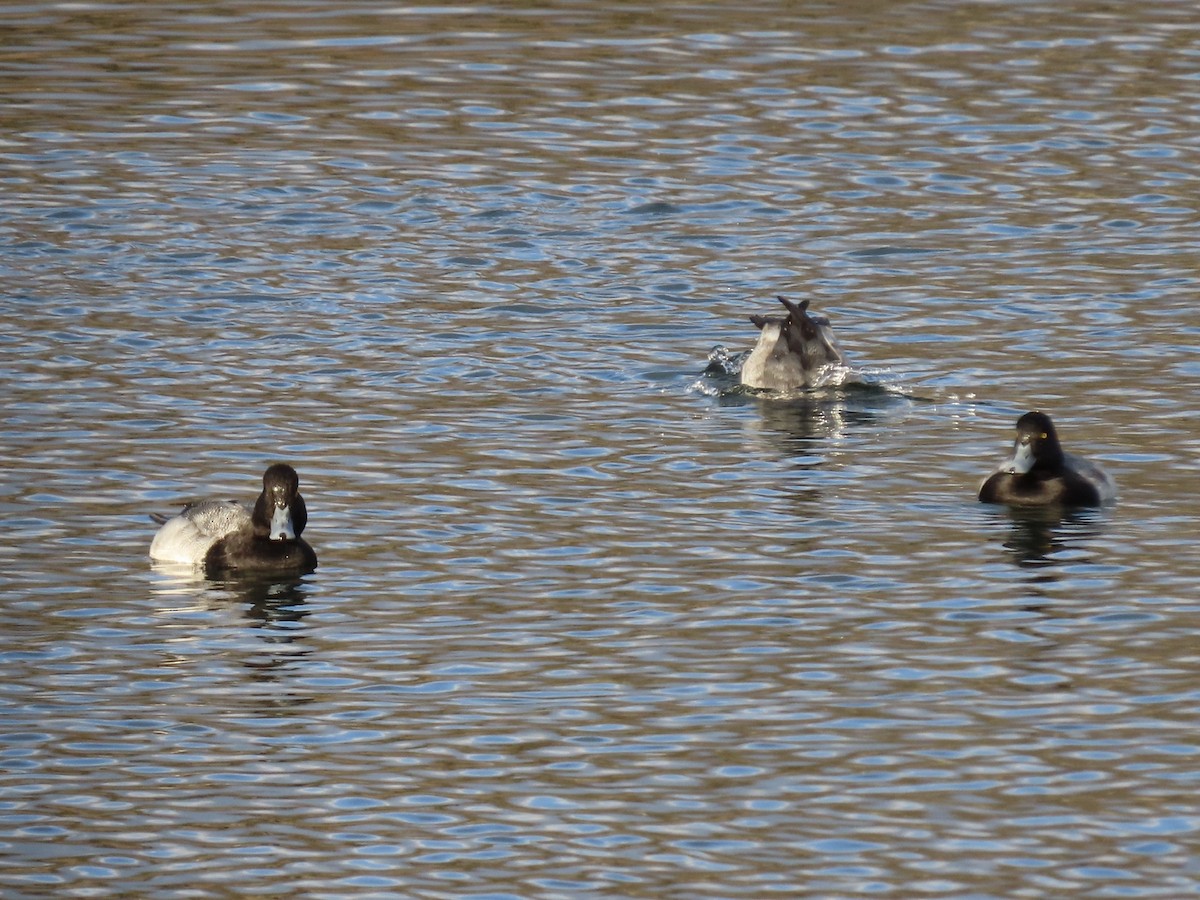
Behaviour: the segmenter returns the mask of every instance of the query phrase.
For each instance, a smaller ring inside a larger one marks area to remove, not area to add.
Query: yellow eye
[[[1043,440],[1047,438],[1047,433],[1044,432],[1040,434],[1040,439],[1044,439]]]

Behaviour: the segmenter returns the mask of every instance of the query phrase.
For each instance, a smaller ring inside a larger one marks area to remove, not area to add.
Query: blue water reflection
[[[0,663],[0,894],[168,896],[187,891],[397,897],[1040,895],[1182,896],[1193,892],[1195,709],[1194,399],[1197,393],[1194,11],[1182,4],[955,4],[932,1],[888,17],[865,5],[548,4],[540,8],[294,4],[9,7],[0,13],[7,123],[0,149],[0,371],[5,387],[0,446]],[[274,459],[302,470],[321,570],[296,582],[211,581],[150,565],[148,515],[203,493],[230,497]],[[974,493],[1009,441],[1015,414],[1044,407],[1122,486],[1115,508],[1049,516],[982,507]],[[829,314],[859,378],[781,400],[738,389],[736,367],[756,335],[746,319],[782,292]]]

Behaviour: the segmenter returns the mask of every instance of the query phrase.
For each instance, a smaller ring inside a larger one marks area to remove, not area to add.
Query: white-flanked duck
[[[836,367],[845,367],[845,361],[827,317],[808,314],[809,300],[797,304],[779,295],[779,300],[789,313],[784,318],[753,315],[749,318],[760,330],[758,342],[742,366],[740,375],[741,385],[752,388],[784,391],[821,386]]]
[[[267,468],[263,476],[263,490],[252,508],[236,501],[206,500],[187,505],[175,517],[153,516],[156,521],[162,523],[151,544],[150,556],[157,561],[203,567],[207,575],[236,572],[305,574],[317,567],[315,551],[300,537],[307,523],[307,510],[299,489],[298,475],[290,465],[277,463]]]

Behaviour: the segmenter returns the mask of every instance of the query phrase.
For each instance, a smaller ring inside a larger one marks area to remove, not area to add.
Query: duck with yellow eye
[[[1116,495],[1115,484],[1109,475],[1093,463],[1063,451],[1054,425],[1048,415],[1038,411],[1031,411],[1022,416],[1016,424],[1017,433],[1012,459],[1002,464],[981,486],[978,497],[979,501],[1025,507],[1048,506],[1101,506],[1114,500]]]

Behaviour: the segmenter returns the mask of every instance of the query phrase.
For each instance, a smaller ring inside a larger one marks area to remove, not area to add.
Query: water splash
[[[734,395],[752,396],[767,399],[787,399],[807,395],[824,390],[855,385],[905,396],[909,392],[887,372],[883,370],[830,363],[821,369],[812,386],[785,391],[745,387],[740,382],[740,372],[751,351],[731,351],[723,345],[716,345],[708,355],[708,364],[699,377],[689,385],[688,391],[714,397],[726,397]]]

